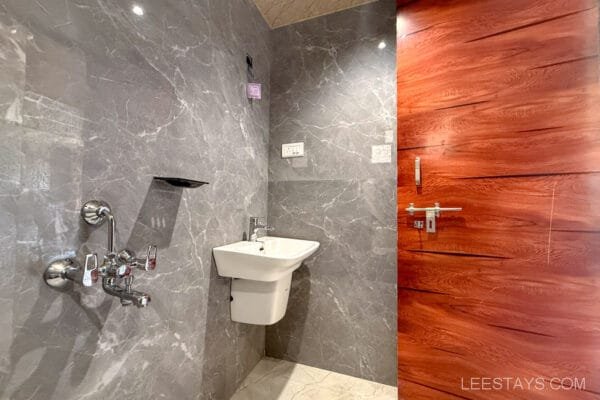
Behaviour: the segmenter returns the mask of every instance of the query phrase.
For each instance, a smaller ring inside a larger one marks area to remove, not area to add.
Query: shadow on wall
[[[236,388],[236,376],[229,376],[235,369],[225,367],[229,365],[234,365],[237,361],[233,356],[237,356],[235,351],[224,352],[222,347],[225,342],[220,336],[205,335],[204,339],[205,359],[214,360],[210,363],[204,363],[201,372],[203,385],[201,398],[217,398],[222,397],[227,393],[231,394]],[[231,279],[218,276],[214,257],[211,257],[211,274],[209,282],[207,301],[206,332],[222,332],[226,334],[230,316],[229,308]]]
[[[60,381],[64,379],[65,371],[70,371],[70,387],[78,387],[85,378],[98,346],[102,330],[115,301],[114,297],[106,295],[98,285],[92,289],[86,289],[87,295],[80,286],[72,284],[61,290],[49,287],[43,282],[41,272],[46,267],[37,260],[29,265],[19,265],[23,277],[20,285],[25,291],[33,290],[27,286],[35,286],[38,292],[34,303],[20,306],[28,309],[25,321],[18,326],[9,350],[11,370],[0,374],[0,398],[22,399],[37,398],[52,398]],[[154,179],[150,186],[126,247],[141,251],[150,242],[163,249],[169,247],[182,195],[182,189]],[[86,243],[92,231],[99,228],[87,225],[79,216],[77,242],[82,244],[78,252],[78,261],[92,251]],[[101,254],[107,250],[103,249],[93,249]],[[98,299],[100,304],[95,303],[90,299]],[[104,224],[100,229],[107,229]]]
[[[267,329],[268,340],[272,348],[276,349],[276,353],[283,356],[284,359],[297,360],[300,354],[305,330],[306,319],[309,312],[309,304],[311,292],[311,273],[310,268],[303,264],[298,270],[294,271],[294,275],[291,283],[290,296],[288,303],[288,308],[283,319],[277,323],[277,328],[285,327],[284,332],[294,332],[294,335],[279,334],[280,329]],[[312,332],[313,335],[318,334],[318,332]],[[289,306],[293,304],[293,308]]]
[[[66,371],[70,373],[69,386],[76,387],[83,381],[93,359],[92,355],[96,352],[101,332],[112,304],[112,299],[105,299],[98,305],[92,306],[86,305],[81,292],[71,284],[62,290],[50,288],[43,282],[41,273],[45,268],[46,259],[29,256],[25,253],[28,248],[21,248],[22,256],[17,258],[15,287],[20,291],[21,300],[15,304],[16,315],[28,315],[23,321],[14,320],[14,336],[8,349],[11,369],[0,375],[0,398],[20,399],[51,398]],[[81,220],[76,236],[79,243],[85,243],[89,239],[90,228]],[[80,250],[88,250],[84,244]],[[27,300],[36,298],[30,304]],[[85,349],[85,353],[76,350]]]
[[[182,197],[183,188],[174,186],[159,180],[153,179],[147,193],[128,241],[125,248],[136,251],[144,249],[150,243],[154,244],[160,249],[167,249],[170,245],[172,236]]]
[[[249,345],[246,341],[230,340],[236,337],[241,337],[250,342],[255,335],[261,335],[260,341],[264,342],[264,330],[262,326],[237,323],[231,321],[230,303],[231,299],[231,278],[225,278],[218,275],[214,258],[211,255],[211,265],[207,301],[206,332],[223,332],[223,335],[205,335],[203,345],[205,350],[204,359],[213,360],[209,363],[203,363],[202,372],[202,392],[200,398],[213,399],[230,398],[234,393],[245,376],[241,376],[238,368],[234,368],[235,365],[243,365],[242,371],[250,371],[259,360],[263,357],[264,353],[249,353],[241,351]],[[235,346],[234,351],[223,351],[223,346]],[[240,332],[235,333],[231,328]]]
[[[10,365],[14,367],[9,373],[0,376],[0,398],[23,399],[41,398],[51,398],[66,371],[70,371],[70,386],[77,387],[84,379],[92,361],[99,341],[100,334],[112,305],[112,298],[105,299],[99,306],[92,308],[82,305],[82,294],[69,286],[64,290],[51,289],[40,280],[36,300],[28,317],[18,329],[9,349]],[[75,319],[80,325],[76,332],[71,331]],[[86,353],[78,353],[76,349],[86,349]],[[34,371],[28,369],[35,365]],[[37,274],[37,269],[32,272]]]

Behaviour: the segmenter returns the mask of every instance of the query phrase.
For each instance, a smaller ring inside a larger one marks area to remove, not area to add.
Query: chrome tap
[[[156,266],[157,249],[156,246],[149,246],[145,258],[136,258],[132,251],[125,249],[115,254],[114,242],[116,226],[116,221],[110,210],[110,207],[105,202],[92,201],[85,204],[82,210],[82,216],[87,223],[94,225],[101,223],[106,219],[109,223],[108,234],[108,252],[104,257],[102,265],[99,268],[99,272],[102,277],[102,288],[108,294],[119,298],[123,306],[134,304],[138,307],[144,307],[150,302],[150,296],[144,293],[133,290],[132,286],[134,278],[133,269],[142,269],[146,271],[154,270]]]
[[[150,296],[145,293],[133,290],[132,286],[134,279],[133,270],[138,269],[149,271],[156,269],[156,262],[157,250],[156,246],[149,246],[145,258],[136,258],[134,253],[128,249],[121,250],[118,254],[110,253],[104,257],[104,261],[99,270],[102,277],[102,287],[105,292],[113,296],[119,297],[121,304],[125,306],[133,304],[139,307],[145,307],[150,301]]]
[[[125,306],[133,304],[140,308],[147,306],[151,299],[149,295],[132,289],[131,287],[134,277],[132,274],[124,278],[125,283],[125,287],[120,286],[115,282],[115,278],[107,277],[103,277],[102,282],[102,286],[104,291],[112,296],[119,297],[122,305]]]
[[[274,230],[274,228],[267,225],[263,224],[260,223],[260,218],[258,217],[250,217],[249,227],[248,234],[248,241],[255,241],[259,238],[258,233],[261,230],[269,231]]]
[[[49,265],[44,275],[46,282],[53,287],[64,287],[69,280],[81,283],[85,286],[91,286],[98,280],[98,276],[102,276],[102,288],[107,294],[118,297],[124,306],[133,304],[139,307],[145,307],[150,301],[150,296],[144,293],[133,290],[132,286],[134,279],[133,270],[138,269],[149,271],[156,269],[157,246],[149,245],[145,258],[137,258],[132,251],[125,249],[116,254],[114,245],[116,226],[115,219],[108,204],[101,201],[93,200],[84,204],[81,211],[81,215],[85,222],[91,225],[100,225],[106,221],[109,221],[108,230],[107,254],[103,257],[102,265],[98,266],[97,254],[93,253],[87,255],[83,275],[79,272],[81,268],[72,259],[57,260]],[[94,261],[94,268],[90,266]]]

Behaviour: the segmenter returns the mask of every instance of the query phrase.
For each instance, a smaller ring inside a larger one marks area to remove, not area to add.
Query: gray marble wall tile
[[[374,3],[278,29],[274,33],[274,55],[271,79],[272,96],[269,165],[269,224],[276,228],[275,235],[318,240],[322,247],[294,275],[287,314],[281,322],[267,328],[267,355],[307,364],[388,384],[396,383],[396,231],[395,97],[395,1],[381,0]],[[391,163],[375,164],[371,162],[371,146],[384,144],[391,132]],[[305,142],[305,158],[281,159],[281,143]],[[382,50],[378,46],[382,41],[387,45]]]
[[[9,353],[13,335],[13,308],[15,301],[15,293],[14,282],[17,239],[17,196],[20,190],[21,165],[23,157],[21,150],[21,128],[13,125],[6,125],[0,121],[0,126],[3,126],[2,133],[2,143],[0,155],[0,198],[0,255],[0,271],[2,275],[0,282],[0,381],[4,380],[11,369]]]
[[[392,164],[371,164],[371,146],[385,144],[385,133],[395,136],[395,26],[394,22],[395,6],[390,0],[381,1],[275,30],[273,36],[275,56],[271,81],[272,89],[270,157],[269,173],[271,181],[329,179],[363,179],[391,176],[396,152],[392,152]],[[299,141],[305,142],[306,156],[304,160],[281,158],[281,144]],[[383,50],[377,47],[382,41],[387,45]]]
[[[319,252],[296,276],[287,318],[269,332],[268,345],[273,354],[380,381],[390,381],[395,304],[394,208],[382,199],[394,197],[393,164],[370,164],[370,145],[383,143],[386,131],[394,130],[393,23],[381,24],[381,18],[393,20],[391,3],[385,1],[271,32],[249,0],[211,1],[148,0],[143,18],[130,13],[131,3],[119,0],[4,0],[0,5],[0,239],[0,273],[0,399],[105,399],[110,398],[227,399],[264,353],[265,328],[232,323],[229,314],[229,281],[216,276],[211,248],[240,239],[250,215],[267,215],[267,191],[272,210],[270,216],[280,235],[315,238],[324,244]],[[105,249],[106,229],[85,227],[77,213],[82,203],[92,197],[107,200],[116,212],[118,245],[140,251],[150,242],[159,245],[159,272],[138,276],[136,287],[153,295],[149,309],[124,308],[97,288],[59,292],[44,286],[40,276],[51,258]],[[255,58],[255,80],[263,84],[263,101],[245,100],[246,52]],[[177,189],[152,181],[154,175],[173,175],[206,180],[211,184],[195,190]],[[296,139],[307,141],[308,158],[293,163],[279,159],[279,144]],[[271,80],[271,37],[275,42],[277,72]],[[338,328],[349,333],[337,340],[330,333]],[[375,48],[380,40],[388,41],[387,51]]]
[[[26,52],[27,32],[6,13],[0,10],[0,81],[3,83],[0,87],[0,119],[17,123],[22,122],[21,111],[22,113],[23,94],[25,86]]]
[[[267,214],[270,47],[269,30],[250,0],[212,1],[144,0],[145,15],[133,15],[130,2],[115,0],[4,0],[0,5],[0,199],[1,250],[5,256],[0,261],[0,399],[106,399],[110,398],[227,399],[264,353],[265,327],[231,323],[229,312],[229,281],[216,277],[211,248],[241,239],[249,216]],[[41,280],[43,269],[52,258],[95,250],[102,253],[106,245],[106,227],[91,228],[82,223],[77,211],[83,202],[94,197],[108,201],[116,213],[118,246],[141,252],[148,243],[159,244],[158,272],[138,275],[134,286],[151,294],[153,300],[147,309],[125,308],[97,287],[63,292],[50,289]],[[263,84],[264,100],[252,102],[245,100],[246,52],[255,57],[255,79]],[[210,181],[210,185],[191,190],[176,189],[152,180],[154,175],[171,175]]]

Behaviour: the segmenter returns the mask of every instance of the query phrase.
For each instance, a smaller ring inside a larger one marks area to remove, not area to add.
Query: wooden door
[[[401,399],[600,399],[600,109],[598,40],[598,1],[577,0],[476,0],[434,1],[422,0],[398,5],[397,76],[398,94],[398,380]],[[411,217],[403,210],[411,201],[418,207],[440,205],[464,207],[462,212],[441,214],[435,234],[413,228],[413,222],[425,218],[420,214]],[[414,157],[422,159],[422,186],[417,189],[414,179]]]

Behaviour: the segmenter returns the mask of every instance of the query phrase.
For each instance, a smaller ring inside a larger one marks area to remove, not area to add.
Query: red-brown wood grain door
[[[432,1],[424,0],[398,5],[397,75],[398,91],[398,380],[401,399],[600,399],[600,114],[597,0],[476,0]],[[441,214],[435,234],[413,228],[413,222],[425,219],[421,213],[410,218],[404,210],[411,201],[417,208],[434,205],[464,207],[462,212]],[[414,158],[422,159],[422,187],[417,189],[414,178]]]

